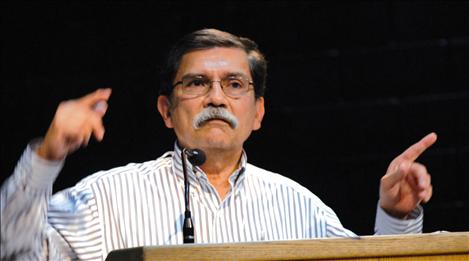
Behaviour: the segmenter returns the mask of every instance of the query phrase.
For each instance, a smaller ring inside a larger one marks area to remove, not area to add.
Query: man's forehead
[[[203,60],[203,63],[206,68],[210,69],[214,69],[218,68],[225,67],[229,64],[228,63],[226,60]]]
[[[182,58],[179,68],[179,72],[181,70],[187,71],[188,70],[208,70],[231,69],[235,68],[243,70],[249,70],[248,60],[246,52],[244,50],[237,48],[222,48],[218,47],[216,48],[197,50],[186,53]]]

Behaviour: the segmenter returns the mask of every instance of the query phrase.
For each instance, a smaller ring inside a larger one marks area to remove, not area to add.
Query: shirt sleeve
[[[73,257],[65,255],[63,249],[67,247],[60,235],[48,224],[47,219],[48,206],[52,193],[52,186],[63,165],[63,161],[48,161],[40,158],[34,151],[38,142],[32,142],[26,149],[18,162],[12,175],[5,181],[0,190],[1,200],[1,244],[0,259],[25,260],[32,260],[59,259],[66,260]]]
[[[344,228],[339,219],[333,210],[328,207],[324,210],[324,214],[326,222],[326,236],[329,237],[333,237],[358,238],[358,237],[355,233],[348,229]]]
[[[386,213],[379,205],[378,202],[375,224],[375,235],[405,234],[420,233],[422,232],[423,224],[423,208],[419,205],[412,211],[407,219],[401,219],[395,218]]]

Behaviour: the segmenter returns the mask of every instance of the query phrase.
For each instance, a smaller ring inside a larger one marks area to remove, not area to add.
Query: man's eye
[[[241,83],[239,80],[230,80],[228,86],[231,88],[235,89],[239,89],[243,87],[242,81]]]
[[[206,80],[202,79],[194,79],[190,81],[185,85],[188,87],[198,87],[205,86],[206,84]]]

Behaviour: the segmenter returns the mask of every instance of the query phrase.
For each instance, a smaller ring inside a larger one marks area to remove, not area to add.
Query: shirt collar
[[[240,182],[244,179],[244,173],[246,168],[247,162],[247,156],[245,151],[243,150],[239,164],[237,169],[230,175],[229,179],[229,183],[233,186]],[[173,167],[176,174],[182,178],[183,178],[182,158],[181,157],[182,148],[181,148],[176,140],[174,147],[174,152],[172,156],[173,162]],[[188,160],[186,164],[188,175],[190,182],[194,182],[198,179],[203,179],[208,181],[207,176],[202,169],[197,166],[193,166]]]

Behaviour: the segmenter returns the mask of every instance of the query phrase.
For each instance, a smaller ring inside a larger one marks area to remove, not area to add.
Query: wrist
[[[61,161],[65,159],[65,156],[63,155],[57,155],[57,153],[53,153],[54,150],[51,150],[49,146],[43,141],[42,141],[39,146],[35,149],[36,154],[41,158],[50,161]]]

